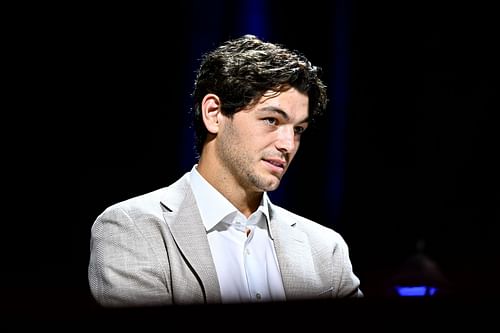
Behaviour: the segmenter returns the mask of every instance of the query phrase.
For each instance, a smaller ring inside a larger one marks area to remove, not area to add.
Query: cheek
[[[291,151],[291,155],[293,155],[294,156],[297,152],[298,151],[300,146],[300,141],[301,143],[300,139],[296,139],[298,140],[295,140],[295,143],[293,151]]]

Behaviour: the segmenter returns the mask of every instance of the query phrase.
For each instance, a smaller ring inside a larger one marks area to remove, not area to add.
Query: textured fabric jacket
[[[110,206],[95,220],[91,232],[91,252],[88,271],[90,290],[99,304],[106,306],[150,306],[176,304],[221,303],[219,284],[206,233],[189,182],[189,172],[170,186]],[[270,232],[274,242],[287,300],[350,297],[363,297],[359,285],[359,280],[353,273],[346,243],[338,233],[317,223],[299,216],[270,203]]]

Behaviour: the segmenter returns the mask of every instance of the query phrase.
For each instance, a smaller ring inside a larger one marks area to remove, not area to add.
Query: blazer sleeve
[[[346,297],[362,297],[364,296],[360,288],[360,281],[358,277],[354,274],[351,261],[349,255],[348,245],[343,238],[339,236],[337,240],[337,244],[336,248],[333,253],[333,257],[334,271],[340,272],[338,283],[337,292],[336,296],[341,298]]]
[[[117,307],[126,306],[145,306],[171,304],[171,294],[168,286],[165,262],[161,260],[148,241],[148,237],[138,228],[137,223],[122,207],[112,207],[103,212],[96,220],[91,228],[90,251],[90,257],[88,271],[88,276],[91,293],[100,305]]]

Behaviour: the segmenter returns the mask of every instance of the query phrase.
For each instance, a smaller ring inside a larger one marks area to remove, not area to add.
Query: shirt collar
[[[200,211],[201,218],[206,230],[210,230],[217,224],[230,214],[237,212],[237,210],[232,203],[227,200],[224,196],[209,183],[203,177],[197,170],[197,164],[195,164],[192,169],[190,175],[190,181],[192,190],[197,204]],[[269,198],[265,192],[258,208],[264,215],[266,218],[267,223],[269,223]]]

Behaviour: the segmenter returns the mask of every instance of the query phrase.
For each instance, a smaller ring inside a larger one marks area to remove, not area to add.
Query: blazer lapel
[[[217,274],[209,246],[205,228],[202,222],[197,205],[189,185],[186,178],[184,189],[176,193],[177,197],[185,195],[184,199],[176,211],[170,208],[164,212],[164,216],[171,231],[173,237],[179,249],[182,253],[188,263],[193,269],[198,276],[204,290],[207,303],[219,303],[221,298]]]
[[[321,283],[318,282],[318,277],[314,274],[315,270],[314,263],[309,242],[305,234],[294,227],[295,222],[281,215],[276,209],[271,209],[270,228],[274,241],[277,258],[281,272],[286,296],[288,301],[290,300],[316,296],[321,292],[320,287]]]

